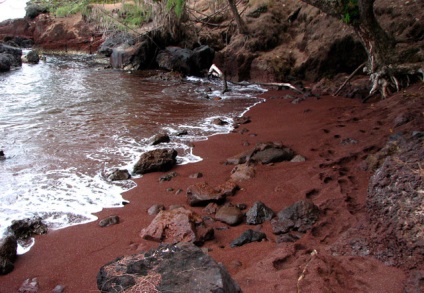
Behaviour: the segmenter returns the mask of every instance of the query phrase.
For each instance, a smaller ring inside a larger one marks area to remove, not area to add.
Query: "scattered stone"
[[[201,96],[202,99],[206,99],[209,100],[210,98],[211,97],[207,94],[205,93],[204,92]]]
[[[176,190],[178,191],[175,192],[175,195],[177,195],[183,192],[184,191],[180,188]]]
[[[226,197],[229,196],[234,196],[239,189],[240,189],[238,185],[235,182],[231,181],[226,181],[226,182],[217,186],[216,189]]]
[[[174,190],[174,188],[170,187],[169,187],[165,190],[168,192],[173,192]]]
[[[216,118],[211,121],[211,123],[215,125],[222,126],[226,125],[229,123],[219,118]]]
[[[183,130],[179,132],[175,135],[177,136],[181,136],[188,135],[188,131],[187,130]]]
[[[233,247],[240,246],[241,246],[248,243],[262,241],[263,239],[267,239],[266,234],[262,232],[256,231],[251,230],[253,229],[248,229],[239,236],[238,238],[231,242],[230,247],[235,248]]]
[[[113,216],[109,216],[99,221],[99,226],[101,227],[105,227],[113,225],[119,224],[120,218],[119,220],[119,216],[115,215],[111,215]]]
[[[216,203],[212,202],[210,203],[202,210],[203,212],[203,213],[207,214],[212,215],[216,213],[219,207]]]
[[[234,120],[234,125],[235,127],[243,124],[247,124],[251,122],[250,117],[248,116],[244,116],[240,117],[236,117]]]
[[[152,145],[157,145],[162,143],[166,143],[170,142],[170,138],[168,134],[164,133],[160,134],[158,134],[153,138]]]
[[[167,211],[160,211],[158,215],[156,216],[148,227],[142,230],[140,236],[144,239],[167,243],[191,242],[201,246],[205,241],[213,239],[214,233],[213,228],[207,227],[201,217],[195,213],[182,207],[178,208]]]
[[[4,275],[10,273],[14,268],[14,264],[13,264],[16,259],[17,255],[17,240],[15,236],[14,235],[10,235],[2,239],[0,239],[0,275]]]
[[[34,279],[27,279],[23,282],[21,286],[18,290],[18,293],[37,293],[38,291],[38,282],[37,278],[32,278]]]
[[[199,172],[189,175],[189,178],[196,179],[204,177],[202,176],[204,175],[200,172]]]
[[[245,164],[240,164],[234,167],[232,171],[231,172],[231,176],[230,176],[232,180],[238,182],[247,180],[251,179],[255,177],[255,167],[247,163]]]
[[[147,210],[148,215],[157,215],[160,211],[165,210],[165,209],[164,205],[160,204],[156,204],[152,206]]]
[[[271,221],[273,232],[275,234],[280,234],[289,232],[295,230],[301,232],[305,232],[312,228],[313,224],[318,220],[320,211],[318,207],[309,200],[302,200],[297,202],[283,210],[278,213],[276,218]]]
[[[246,223],[252,225],[256,225],[261,224],[266,221],[270,221],[274,216],[275,214],[273,210],[268,207],[260,201],[256,201],[246,214]]]
[[[26,55],[22,57],[22,61],[26,63],[34,64],[38,64],[40,60],[39,54],[38,51],[34,50],[30,50]]]
[[[295,154],[293,150],[278,143],[261,143],[257,144],[254,148],[250,150],[237,155],[226,160],[226,164],[235,164],[235,165],[247,163],[258,163],[267,164],[277,162],[285,161],[289,161],[293,158]]]
[[[60,285],[57,285],[52,291],[52,293],[60,293],[64,292],[64,288],[65,290],[64,286]]]
[[[414,115],[411,113],[401,113],[394,119],[393,124],[394,128],[401,126],[409,122],[414,119]]]
[[[171,181],[171,179],[179,175],[175,172],[171,172],[167,174],[160,177],[159,180],[160,182],[167,181]]]
[[[172,210],[180,208],[184,208],[184,206],[176,204],[172,205],[170,205],[169,208],[169,210]]]
[[[217,202],[217,203],[225,201],[225,195],[205,182],[190,185],[187,190],[187,199],[190,206],[205,205],[211,202]]]
[[[294,158],[289,161],[291,162],[305,162],[306,160],[306,158],[300,155],[297,155],[293,157]]]
[[[284,161],[290,161],[294,156],[294,152],[289,148],[278,144],[272,143],[267,143],[265,144],[259,144],[256,148],[256,150],[253,154],[250,159],[251,161],[266,164]]]
[[[43,223],[41,217],[32,217],[34,218],[29,218],[21,220],[16,220],[12,221],[12,225],[7,228],[8,232],[13,233],[19,241],[19,239],[25,240],[29,238],[34,234],[40,235],[45,234],[49,231],[48,230],[47,225]]]
[[[215,219],[225,223],[233,226],[238,224],[242,221],[244,216],[240,209],[230,204],[228,204],[218,209],[218,210],[215,215]]]
[[[173,149],[157,149],[145,153],[140,156],[140,158],[134,167],[133,173],[138,174],[143,174],[151,172],[165,172],[169,170],[174,166],[175,166],[176,162],[177,151]]]
[[[221,292],[242,293],[241,289],[232,279],[224,267],[202,251],[203,250],[190,243],[181,243],[176,245],[162,245],[158,248],[147,252],[119,258],[101,268],[97,276],[97,286],[100,291],[104,293],[115,293],[119,287],[119,292]]]
[[[3,160],[7,159],[6,158],[3,150],[0,150],[0,161]]]
[[[236,206],[241,210],[245,210],[247,207],[247,205],[243,203],[236,204]]]
[[[344,139],[339,143],[343,145],[356,144],[358,143],[358,141],[352,138],[346,138]]]
[[[131,176],[128,170],[124,169],[120,170],[121,169],[116,169],[113,171],[107,176],[108,180],[114,181],[127,180],[131,178]]]
[[[285,234],[281,234],[276,236],[276,243],[294,242],[301,238],[304,234],[299,232],[293,231]]]

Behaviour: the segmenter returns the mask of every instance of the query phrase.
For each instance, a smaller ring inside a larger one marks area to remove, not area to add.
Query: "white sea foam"
[[[261,102],[261,100],[252,101],[243,113],[226,113],[221,116],[215,115],[186,123],[164,125],[158,132],[167,132],[171,137],[171,142],[154,146],[150,144],[153,137],[138,137],[125,128],[109,137],[111,143],[96,147],[95,151],[84,153],[87,171],[69,162],[63,162],[61,157],[57,158],[48,152],[48,166],[26,166],[28,160],[37,161],[39,153],[37,148],[28,146],[26,141],[15,143],[13,135],[7,143],[15,146],[7,154],[8,173],[0,179],[2,187],[0,195],[0,236],[14,220],[40,216],[50,229],[59,229],[98,220],[94,214],[105,208],[121,208],[125,200],[121,193],[134,187],[135,183],[131,180],[125,181],[110,182],[105,175],[115,168],[131,170],[142,153],[159,148],[173,148],[178,150],[177,164],[194,163],[203,160],[193,152],[190,142],[208,139],[212,135],[228,133],[233,130],[233,117],[242,115],[253,105]],[[34,135],[46,135],[47,139],[54,139],[58,130],[56,125],[64,125],[66,132],[72,127],[89,129],[90,124],[83,123],[85,118],[69,125],[62,115],[76,116],[85,114],[83,110],[88,94],[84,94],[84,100],[76,99],[71,106],[77,110],[67,114],[68,108],[52,105],[40,99],[40,103],[49,106],[48,110],[39,109],[32,115],[46,114],[56,124],[47,126],[46,130],[41,129],[40,122],[19,121],[12,126],[15,132],[25,131],[29,128],[35,129]],[[246,99],[256,96],[266,90],[254,85],[231,85],[232,92],[223,94],[217,89],[208,94],[211,97],[218,97],[225,101],[240,98]],[[188,82],[194,82],[219,88],[222,81],[188,78]],[[21,111],[21,106],[11,100],[11,111]],[[228,123],[222,125],[216,125],[211,123],[216,117]],[[11,129],[0,126],[0,132],[5,135],[10,135]],[[78,141],[78,133],[69,135],[70,142]],[[30,246],[20,249],[20,253],[26,253],[34,242]],[[71,145],[65,150],[73,154],[74,150]],[[82,81],[73,87],[81,90]],[[177,135],[183,130],[187,130],[187,135]],[[212,105],[219,108],[222,103],[218,102]],[[100,107],[105,102],[98,97]],[[152,107],[149,111],[161,111]],[[136,111],[133,118],[138,119]],[[54,151],[61,153],[62,149]],[[114,127],[121,127],[118,123]],[[55,166],[56,159],[59,165]],[[73,157],[68,155],[68,159]]]

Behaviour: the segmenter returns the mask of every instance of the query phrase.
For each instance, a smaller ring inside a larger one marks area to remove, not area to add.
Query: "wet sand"
[[[178,166],[172,170],[180,174],[168,182],[158,182],[163,173],[150,173],[137,180],[138,187],[123,195],[131,203],[122,208],[105,210],[98,214],[99,219],[112,215],[119,215],[121,221],[118,225],[102,228],[95,222],[50,232],[46,235],[36,237],[36,242],[31,251],[17,259],[14,271],[6,276],[0,276],[0,293],[16,292],[26,278],[38,278],[40,292],[50,292],[57,285],[65,286],[65,292],[97,292],[96,277],[101,266],[118,257],[157,247],[158,243],[141,239],[139,232],[148,226],[154,217],[147,214],[147,209],[155,204],[163,204],[166,208],[175,204],[187,206],[185,189],[196,182],[205,181],[214,186],[227,181],[234,166],[224,164],[226,159],[250,148],[259,142],[281,142],[306,158],[305,162],[296,163],[286,162],[256,166],[256,178],[238,183],[241,188],[234,197],[227,198],[231,203],[244,203],[249,207],[258,199],[277,212],[301,199],[310,198],[321,210],[321,217],[312,230],[295,243],[277,243],[269,222],[253,227],[245,224],[215,231],[215,239],[204,244],[214,259],[223,264],[245,292],[404,292],[405,273],[400,269],[386,266],[371,256],[352,255],[348,248],[350,239],[346,236],[348,231],[367,225],[365,204],[368,181],[371,174],[365,167],[364,162],[368,153],[383,146],[393,131],[392,123],[398,112],[397,106],[402,107],[402,95],[395,95],[388,100],[363,104],[358,100],[323,95],[320,99],[310,98],[297,104],[291,104],[291,99],[283,99],[290,91],[271,91],[265,94],[266,101],[250,110],[246,115],[251,117],[251,123],[242,125],[231,134],[213,136],[208,141],[194,142],[194,153],[204,159],[200,163]],[[266,233],[268,241],[248,244],[235,248],[230,248],[229,243],[249,228],[260,230]],[[203,178],[194,179],[188,177],[195,172],[203,172]],[[227,227],[224,223],[214,222],[213,227]],[[190,208],[203,215],[202,208]],[[179,188],[184,192],[175,194]],[[175,191],[168,191],[171,186]]]

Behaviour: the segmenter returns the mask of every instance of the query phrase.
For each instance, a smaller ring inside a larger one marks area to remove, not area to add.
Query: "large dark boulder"
[[[264,204],[260,201],[258,201],[254,203],[254,204],[249,210],[246,214],[246,223],[252,225],[256,225],[261,224],[266,221],[270,221],[274,216],[275,214],[272,209],[271,209]]]
[[[194,51],[185,48],[175,47],[168,47],[158,53],[156,60],[159,67],[171,71],[175,71],[180,72],[187,75],[199,75],[203,70],[207,69],[211,66],[215,53],[213,49],[207,46],[202,46],[192,50]]]
[[[106,39],[97,50],[98,53],[107,56],[105,57],[109,57],[112,55],[113,49],[123,44],[125,44],[129,46],[134,46],[136,43],[136,38],[130,34],[126,32],[117,32]]]
[[[203,70],[205,69],[209,69],[212,64],[214,59],[215,53],[214,49],[206,45],[202,45],[194,49],[190,58],[191,61],[194,67],[193,69],[192,67],[192,73],[197,75],[198,74]]]
[[[242,292],[238,284],[234,282],[229,274],[223,266],[204,253],[201,249],[190,243],[181,243],[176,245],[163,245],[156,249],[148,252],[119,258],[101,268],[97,276],[97,286],[101,293],[112,292],[205,292],[212,292],[233,293]]]
[[[0,43],[0,72],[8,71],[12,68],[14,67],[18,67],[22,65],[21,57],[22,55],[22,51],[21,49],[10,46],[3,44]]]
[[[31,20],[34,19],[40,14],[49,12],[47,7],[41,5],[35,4],[29,4],[31,5],[27,5],[25,9],[26,13],[25,17],[31,19]]]
[[[38,64],[40,60],[39,54],[37,50],[31,50],[24,56],[23,61],[32,64]]]
[[[320,212],[319,208],[311,201],[307,200],[301,200],[286,208],[277,213],[277,217],[271,221],[273,233],[276,234],[289,233],[287,232],[294,231],[305,232],[311,229],[314,223],[318,220]]]
[[[16,259],[17,255],[17,240],[15,236],[14,235],[10,235],[2,239],[0,239],[0,275],[8,274],[9,273],[14,269],[14,265],[13,264]]]
[[[177,150],[171,149],[156,149],[158,150],[153,150],[145,153],[140,156],[140,158],[133,168],[133,173],[138,174],[143,174],[151,172],[165,172],[170,170],[176,163]]]
[[[191,71],[192,66],[190,58],[192,54],[191,50],[185,48],[175,47],[167,47],[166,49],[159,52],[156,58],[156,61],[159,67],[170,71],[174,71],[181,72],[184,74],[190,74],[192,70]]]
[[[5,72],[10,70],[12,65],[13,60],[13,56],[9,54],[1,53],[0,54],[0,72]]]
[[[19,239],[25,240],[35,234],[38,235],[46,234],[48,231],[47,225],[44,223],[40,217],[32,217],[34,218],[29,218],[21,220],[14,220],[11,225],[11,226],[8,227],[8,231],[13,234]]]

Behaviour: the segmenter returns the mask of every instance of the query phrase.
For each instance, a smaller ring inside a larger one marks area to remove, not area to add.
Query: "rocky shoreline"
[[[270,292],[288,291],[333,292],[419,292],[423,276],[421,230],[423,218],[420,214],[422,200],[423,178],[421,171],[423,114],[416,109],[423,109],[422,85],[415,85],[406,91],[393,95],[390,99],[363,104],[358,100],[325,95],[308,98],[299,103],[292,103],[293,93],[288,91],[271,91],[265,94],[266,102],[255,107],[248,112],[250,122],[241,125],[228,135],[214,136],[207,141],[195,143],[194,152],[204,159],[198,163],[174,167],[170,170],[178,174],[169,180],[159,180],[165,176],[163,172],[148,173],[136,180],[139,186],[123,195],[131,203],[120,209],[105,210],[98,214],[100,220],[115,216],[113,225],[88,224],[50,232],[43,236],[36,236],[36,245],[26,254],[17,258],[14,272],[0,277],[4,292],[15,292],[26,279],[36,281],[39,292],[49,292],[59,284],[66,292],[87,292],[100,289],[96,280],[100,267],[119,257],[145,253],[150,249],[157,249],[160,242],[174,243],[187,240],[171,237],[178,228],[167,230],[160,234],[153,224],[163,227],[171,215],[187,215],[192,227],[201,228],[202,232],[194,231],[194,236],[205,235],[200,241],[194,237],[187,241],[202,244],[202,251],[223,265],[242,292],[256,292],[261,289]],[[254,170],[243,169],[244,161],[270,153],[281,153],[283,145],[306,159],[295,162],[266,161],[250,165]],[[213,204],[190,204],[195,190],[203,197],[205,189],[215,197],[225,182],[228,190],[225,200],[212,200]],[[413,200],[410,205],[395,202],[402,192]],[[247,171],[243,176],[230,178],[237,173],[229,162],[237,163],[237,170]],[[266,147],[254,147],[272,141],[273,151]],[[157,276],[158,272],[145,271],[142,276]],[[380,201],[383,189],[387,197],[387,201]],[[395,175],[394,169],[411,175]],[[406,177],[405,188],[398,184]],[[264,150],[261,155],[251,149]]]
[[[194,143],[194,152],[204,161],[183,166],[175,165],[176,150],[162,150],[144,155],[133,171],[144,176],[136,181],[139,186],[123,195],[130,203],[123,208],[104,210],[98,214],[99,222],[50,232],[45,236],[35,236],[36,244],[26,255],[16,257],[13,240],[8,238],[0,252],[6,275],[0,276],[1,292],[52,292],[88,292],[92,291],[113,292],[125,289],[201,291],[219,289],[225,292],[422,292],[424,279],[424,217],[422,204],[424,199],[423,148],[424,103],[422,82],[415,84],[383,101],[373,97],[366,103],[360,103],[368,94],[369,79],[360,76],[349,82],[337,98],[332,95],[346,77],[340,72],[350,72],[367,58],[352,32],[303,3],[299,10],[297,2],[288,2],[286,10],[273,9],[280,19],[291,19],[282,29],[274,14],[260,8],[247,12],[254,33],[248,41],[231,31],[232,42],[225,47],[221,36],[211,40],[202,35],[197,37],[221,51],[216,56],[213,47],[197,46],[192,50],[168,46],[172,41],[147,34],[140,39],[119,33],[106,40],[80,15],[71,18],[55,19],[42,12],[26,19],[1,22],[0,37],[7,40],[0,48],[0,72],[20,66],[22,51],[12,46],[30,40],[48,50],[99,52],[109,57],[112,68],[139,70],[153,65],[186,74],[200,74],[214,62],[223,68],[230,79],[266,82],[293,79],[321,80],[301,94],[287,90],[271,90],[263,96],[267,101],[251,109],[230,134],[211,137],[208,141]],[[408,23],[414,5],[405,4],[398,16],[376,4],[376,10],[386,25],[395,19],[404,19],[389,29],[398,36],[422,42],[422,27]],[[194,281],[204,277],[193,272],[210,276],[216,283]],[[191,254],[214,272],[204,271],[202,265],[190,258]],[[161,52],[151,47],[160,41]],[[321,77],[339,74],[332,80]],[[303,11],[293,19],[293,11]],[[169,269],[185,274],[170,274]],[[186,43],[197,43],[187,37]],[[168,261],[176,254],[176,262]]]

